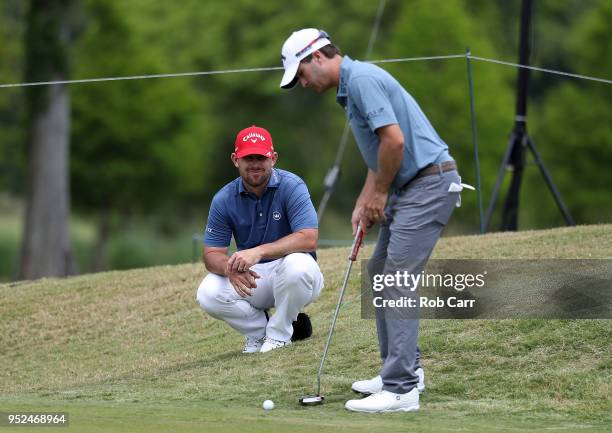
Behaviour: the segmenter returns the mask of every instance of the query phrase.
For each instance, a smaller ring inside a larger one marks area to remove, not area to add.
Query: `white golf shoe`
[[[384,390],[359,400],[350,400],[345,403],[345,408],[352,411],[361,412],[377,413],[392,412],[407,412],[419,410],[419,394],[416,387],[406,394],[397,394]]]
[[[291,345],[291,341],[286,341],[288,342],[273,339],[268,337],[266,337],[259,351],[262,353],[268,352],[279,348],[284,347]]]
[[[379,375],[371,379],[358,381],[357,381],[352,384],[352,390],[359,393],[366,394],[374,394],[382,391],[383,384],[382,377]]]
[[[248,354],[252,353],[256,353],[259,352],[264,342],[265,338],[265,336],[260,338],[252,337],[246,337],[246,341],[242,353]]]
[[[383,383],[381,376],[380,375],[368,380],[355,381],[352,385],[352,390],[359,393],[366,394],[374,394],[382,391]],[[416,387],[419,393],[423,392],[425,390],[424,375],[424,371],[422,368],[418,368],[415,372],[419,379],[418,383]]]

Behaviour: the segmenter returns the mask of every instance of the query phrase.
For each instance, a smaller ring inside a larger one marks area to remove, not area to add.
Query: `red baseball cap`
[[[240,131],[237,135],[235,142],[235,152],[237,157],[241,158],[247,155],[254,154],[262,155],[272,159],[274,149],[271,134],[265,129],[254,125]]]

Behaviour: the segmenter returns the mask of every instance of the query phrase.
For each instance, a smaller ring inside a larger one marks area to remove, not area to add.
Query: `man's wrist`
[[[376,192],[376,187],[372,186],[367,193],[368,194],[364,194],[358,198],[355,205],[355,209],[359,209],[362,208],[367,205],[367,204],[372,198]]]
[[[378,194],[386,194],[388,193],[390,184],[378,184],[378,182],[375,186],[375,193]]]
[[[265,244],[264,244],[253,248],[254,252],[256,252],[259,259],[258,261],[265,258],[266,251],[265,250]]]

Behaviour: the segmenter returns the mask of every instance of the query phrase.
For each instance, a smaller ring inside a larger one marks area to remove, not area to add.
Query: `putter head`
[[[318,395],[312,395],[314,396],[309,396],[301,397],[299,401],[301,405],[306,406],[311,406],[323,404],[324,400],[324,396]]]

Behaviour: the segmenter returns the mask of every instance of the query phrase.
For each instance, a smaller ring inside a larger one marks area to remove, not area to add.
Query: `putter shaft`
[[[335,326],[340,308],[351,271],[352,265],[356,258],[363,239],[363,233],[360,226],[358,226],[356,235],[353,242],[350,256],[349,257],[348,267],[344,279],[330,328],[317,375],[317,396],[320,396],[321,381],[321,377],[324,365]]]

